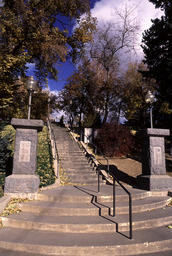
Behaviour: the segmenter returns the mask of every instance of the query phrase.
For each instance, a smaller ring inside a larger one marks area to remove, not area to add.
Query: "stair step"
[[[99,212],[100,213],[95,216],[55,216],[43,214],[40,216],[31,212],[21,212],[23,213],[13,215],[8,217],[2,217],[2,222],[4,227],[8,227],[39,230],[44,230],[60,232],[65,233],[71,233],[69,232],[78,233],[100,233],[114,232],[119,231],[117,232],[129,231],[129,216],[127,215],[117,216],[113,217],[109,215],[103,215]],[[154,210],[153,214],[147,214],[133,215],[133,230],[141,230],[170,225],[172,222],[172,207],[168,207],[165,209],[160,209],[156,211]]]
[[[90,166],[87,162],[87,164],[83,163],[70,163],[62,162],[63,169],[64,168],[77,168],[78,169],[79,167],[81,170],[84,166],[84,168],[88,168],[89,170]]]
[[[38,200],[46,201],[65,202],[91,202],[93,196],[97,197],[98,202],[112,202],[113,198],[112,193],[113,193],[113,189],[111,185],[101,185],[101,190],[98,194],[97,190],[97,186],[90,186],[82,187],[78,186],[74,187],[60,187],[49,190],[45,190],[38,194]],[[136,200],[143,199],[147,198],[151,196],[157,196],[161,199],[167,196],[167,192],[166,191],[162,192],[157,192],[159,191],[153,192],[135,189],[131,187],[127,186],[128,189],[132,195],[132,200]],[[119,187],[121,186],[116,186],[116,202],[121,201],[121,202],[128,201],[128,195]],[[59,195],[60,192],[60,197]]]
[[[19,205],[22,211],[21,213],[1,218],[3,226],[0,230],[0,255],[7,256],[41,256],[45,255],[68,256],[89,256],[93,254],[101,256],[123,256],[127,255],[134,256],[138,255],[157,256],[163,255],[168,256],[172,256],[172,229],[167,227],[172,224],[172,207],[166,206],[170,199],[167,195],[167,191],[143,191],[129,186],[125,186],[132,196],[133,239],[129,239],[129,199],[127,193],[117,185],[115,187],[116,201],[116,216],[112,217],[113,211],[112,207],[113,201],[113,186],[105,184],[101,178],[100,193],[97,192],[97,182],[98,176],[92,169],[84,155],[76,143],[71,138],[66,128],[57,127],[54,123],[54,131],[56,138],[57,147],[65,175],[70,181],[67,186],[62,186],[46,189],[39,193],[36,200],[23,203]],[[82,183],[88,183],[84,187]]]
[[[171,230],[164,227],[153,229],[147,235],[147,231],[138,232],[140,231],[135,231],[135,239],[130,240],[118,233],[106,233],[106,235],[99,233],[95,234],[95,233],[84,234],[66,233],[65,234],[56,232],[44,231],[30,230],[10,228],[5,228],[0,230],[0,247],[5,249],[23,252],[34,253],[40,253],[44,255],[72,256],[74,255],[79,256],[83,255],[88,256],[93,255],[91,254],[102,256],[116,256],[133,255],[133,251],[136,255],[147,253],[153,253],[167,251],[172,251],[172,245]],[[129,234],[123,233],[127,236]]]
[[[95,202],[95,198],[94,195],[91,199],[90,197],[90,203],[79,202],[75,202],[69,203],[61,201],[62,202],[40,201],[34,201],[28,202],[22,205],[21,207],[22,211],[30,211],[34,213],[42,213],[47,212],[47,214],[60,216],[75,215],[80,216],[87,215],[94,216],[98,214],[105,215],[109,214],[109,211],[112,211],[112,203],[107,203],[103,204],[98,202]],[[167,202],[168,199],[147,198],[146,200],[137,200],[133,202],[133,213],[136,213],[150,211],[152,210],[161,208],[166,206]],[[119,214],[128,214],[129,209],[128,208],[128,202],[123,201],[125,202],[118,203],[116,207],[116,213]]]

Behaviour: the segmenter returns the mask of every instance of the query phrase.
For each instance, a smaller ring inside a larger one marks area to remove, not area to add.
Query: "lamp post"
[[[27,82],[27,89],[29,93],[29,97],[28,110],[28,119],[30,119],[31,110],[31,106],[32,94],[36,89],[37,82],[34,80],[33,76],[29,76],[31,77],[28,77]]]
[[[146,95],[145,97],[145,101],[146,103],[150,103],[151,107],[150,108],[150,118],[151,128],[153,128],[153,124],[152,111],[152,105],[156,100],[155,96],[152,94],[150,90],[149,90]]]

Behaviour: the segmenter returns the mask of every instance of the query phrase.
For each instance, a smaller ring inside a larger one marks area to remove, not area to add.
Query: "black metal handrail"
[[[106,160],[107,164],[107,170],[109,174],[109,162],[108,158],[104,155],[100,149],[99,150],[99,151],[102,157]],[[96,145],[92,142],[90,142],[86,144],[86,149],[85,149],[87,152],[87,148],[90,143],[95,149],[94,152],[96,155],[98,150],[97,149],[97,145]],[[89,136],[84,135],[84,139],[85,137],[88,141],[89,140]]]
[[[127,190],[123,184],[121,184],[119,180],[115,177],[114,173],[110,172],[109,167],[109,162],[107,157],[100,151],[100,152],[103,157],[107,162],[107,168],[108,174],[110,174],[112,176],[113,180],[113,217],[117,216],[116,215],[116,195],[115,182],[117,182],[124,191],[128,194],[129,198],[129,238],[132,239],[133,237],[133,232],[132,225],[133,227],[132,220],[132,197],[131,193]],[[98,194],[100,191],[100,175],[101,171],[98,167],[97,169],[98,173]],[[80,144],[86,153],[87,153],[87,144],[86,149],[80,142],[79,146]],[[89,143],[92,145],[96,148],[96,152],[97,150],[97,146],[93,143]],[[93,162],[93,156],[90,156],[90,157]],[[89,139],[89,137],[85,135],[83,136]]]
[[[54,148],[55,154],[53,155],[53,159],[56,160],[57,160],[57,172],[56,176],[59,180],[60,174],[59,176],[60,161],[60,160],[57,148],[55,136],[54,131],[52,127],[52,125],[50,120],[48,117],[47,121],[47,125],[49,132],[52,145],[53,150]]]
[[[129,237],[131,240],[133,236],[132,223],[132,198],[131,193],[127,190],[123,184],[121,184],[119,180],[115,177],[114,173],[110,173],[110,174],[113,178],[113,217],[117,216],[116,215],[116,195],[115,182],[117,182],[124,191],[128,194],[129,198],[129,233],[130,233]],[[98,170],[98,192],[100,192],[100,170]]]
[[[116,178],[114,174],[112,174],[113,178],[113,216],[115,216],[116,212],[116,198],[115,185],[115,181],[119,184],[122,189],[128,194],[129,198],[129,233],[130,233],[129,237],[131,240],[133,236],[132,225],[132,196],[130,192],[126,189],[124,185],[120,183],[118,179]]]

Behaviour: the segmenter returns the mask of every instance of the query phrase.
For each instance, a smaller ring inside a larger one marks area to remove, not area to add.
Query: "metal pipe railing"
[[[109,162],[108,158],[104,155],[100,149],[99,150],[99,151],[102,157],[106,160],[107,164],[107,171],[109,174]],[[86,144],[86,151],[89,143],[90,144],[94,147],[95,148],[94,153],[97,154],[98,150],[97,151],[97,146],[92,142],[90,143],[90,142]],[[84,134],[84,139],[85,137],[88,141],[89,139],[89,137],[85,135]]]
[[[119,184],[122,189],[128,194],[129,198],[129,235],[130,233],[129,237],[131,240],[133,236],[132,232],[133,234],[132,227],[132,197],[130,192],[126,189],[124,185],[120,183],[118,179],[116,178],[114,174],[112,174],[113,178],[113,217],[115,217],[116,213],[116,198],[115,185],[115,181]]]
[[[112,205],[113,213],[113,217],[117,216],[116,215],[116,190],[115,181],[119,184],[122,189],[128,194],[129,198],[129,233],[130,233],[129,237],[131,240],[133,236],[132,225],[132,197],[130,192],[126,189],[124,185],[123,186],[115,176],[114,174],[111,174],[113,178],[113,201]],[[100,170],[98,170],[98,192],[100,192]]]
[[[113,217],[117,216],[116,215],[116,191],[115,182],[117,182],[124,191],[128,194],[129,198],[129,238],[131,239],[133,238],[132,219],[132,197],[130,192],[126,189],[124,185],[121,184],[117,178],[118,177],[115,177],[114,173],[110,173],[110,174],[113,178]],[[101,170],[99,168],[97,169],[98,173],[98,187],[97,189],[99,193],[100,191],[100,174]],[[107,162],[107,169],[109,175],[109,161],[107,157],[100,151],[100,152],[103,157]],[[86,153],[87,151],[87,149],[88,143],[85,149],[82,144],[79,144]],[[97,147],[94,143],[89,143],[92,145],[96,148],[97,151]],[[89,139],[89,137],[85,135],[83,136]],[[92,156],[91,159],[92,161]]]

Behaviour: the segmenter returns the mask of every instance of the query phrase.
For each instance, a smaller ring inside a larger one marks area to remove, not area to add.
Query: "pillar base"
[[[40,181],[38,176],[36,175],[31,175],[17,174],[13,174],[7,177],[6,177],[5,181],[4,194],[7,195],[14,197],[30,198],[35,197],[34,195],[38,193]]]
[[[172,188],[172,177],[171,177],[167,175],[141,175],[137,177],[137,183],[139,187],[139,188],[151,191],[156,190],[171,190]]]

